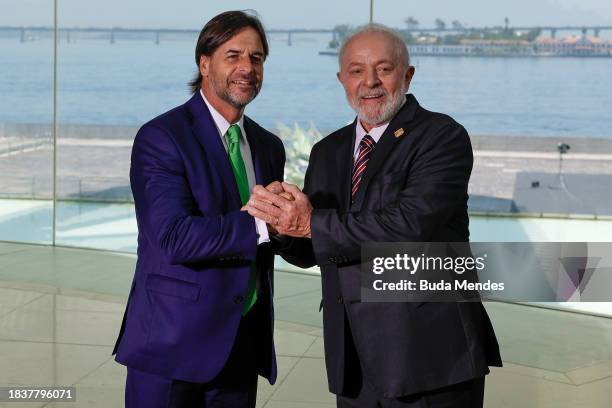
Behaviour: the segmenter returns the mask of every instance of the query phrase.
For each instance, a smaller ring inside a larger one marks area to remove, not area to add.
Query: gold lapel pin
[[[397,129],[394,133],[394,136],[397,138],[401,137],[404,133],[404,129],[402,128]]]

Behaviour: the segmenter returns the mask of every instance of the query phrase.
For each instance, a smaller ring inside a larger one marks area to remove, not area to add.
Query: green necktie
[[[228,153],[230,162],[239,193],[242,205],[246,204],[249,198],[250,193],[249,188],[248,179],[244,162],[240,150],[240,144],[241,132],[240,127],[236,124],[232,124],[225,135],[228,146]],[[248,286],[248,290],[243,310],[242,315],[246,315],[257,299],[256,286],[256,269],[252,265]]]

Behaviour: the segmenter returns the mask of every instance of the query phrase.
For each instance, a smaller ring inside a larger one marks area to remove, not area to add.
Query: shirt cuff
[[[270,242],[269,234],[268,231],[266,223],[262,220],[258,218],[255,218],[256,226],[256,230],[258,237],[257,241],[257,245],[259,245],[263,243]]]

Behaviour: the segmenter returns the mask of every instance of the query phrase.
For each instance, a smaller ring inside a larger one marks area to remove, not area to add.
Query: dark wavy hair
[[[203,77],[200,72],[199,67],[200,59],[202,55],[211,56],[217,48],[244,29],[249,27],[254,29],[259,34],[264,50],[264,57],[268,56],[269,49],[265,31],[261,22],[257,16],[248,12],[242,11],[227,11],[216,16],[206,23],[199,35],[195,50],[195,60],[198,67],[197,75],[189,82],[189,86],[193,94],[200,89]]]

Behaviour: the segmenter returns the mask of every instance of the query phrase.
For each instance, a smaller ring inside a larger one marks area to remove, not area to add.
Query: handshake
[[[288,183],[275,181],[264,187],[261,185],[256,185],[253,189],[248,202],[242,207],[242,211],[246,211],[251,215],[266,222],[270,233],[284,235],[293,237],[310,238],[311,234],[310,221],[313,208],[308,198],[297,186]]]

